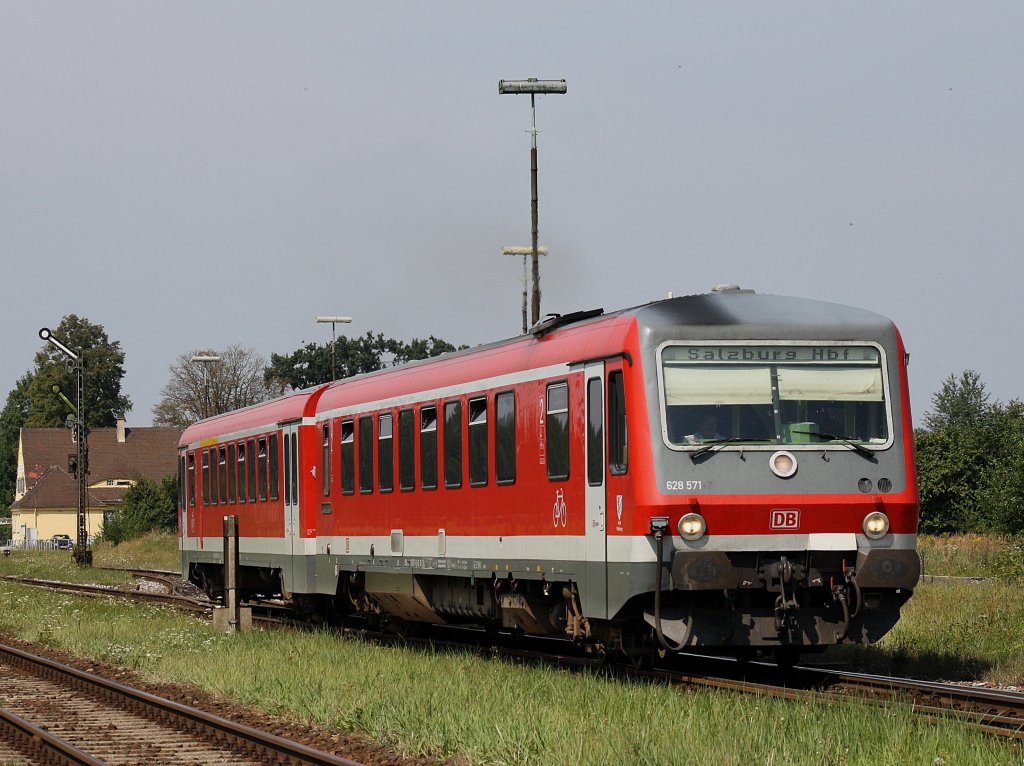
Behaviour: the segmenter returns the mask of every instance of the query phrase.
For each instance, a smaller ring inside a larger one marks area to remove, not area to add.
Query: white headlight
[[[678,524],[678,530],[680,534],[684,539],[693,541],[702,537],[706,531],[706,523],[703,517],[696,513],[688,513],[681,518]]]
[[[863,529],[866,536],[872,539],[878,539],[885,535],[889,530],[890,523],[886,514],[882,512],[876,511],[867,515],[863,522]]]

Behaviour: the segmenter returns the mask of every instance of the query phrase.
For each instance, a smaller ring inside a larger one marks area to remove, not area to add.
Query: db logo
[[[770,529],[794,530],[799,528],[799,509],[774,509],[771,511],[770,524]]]

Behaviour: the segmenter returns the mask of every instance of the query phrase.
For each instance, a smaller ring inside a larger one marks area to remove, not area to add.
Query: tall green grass
[[[965,730],[954,722],[934,724],[920,720],[902,703],[877,708],[859,703],[806,703],[712,691],[686,690],[549,669],[520,666],[467,654],[378,646],[325,633],[256,630],[234,636],[216,634],[208,624],[161,607],[50,593],[0,582],[0,630],[19,637],[133,668],[155,679],[191,684],[275,713],[345,731],[362,731],[408,755],[428,754],[440,759],[458,757],[470,764],[681,764],[816,763],[821,764],[1024,763],[1022,752],[1011,744]]]
[[[257,630],[234,636],[219,635],[207,624],[162,607],[48,593],[0,581],[0,631],[141,671],[153,679],[191,684],[282,715],[345,731],[362,731],[405,754],[455,758],[469,764],[785,764],[1024,763],[1021,747],[967,731],[954,722],[935,724],[919,720],[905,704],[877,708],[858,703],[802,703],[704,690],[684,690],[507,663],[458,653],[377,646],[328,634]],[[878,646],[831,649],[825,657],[854,663],[855,668],[932,678],[1019,684],[1024,678],[1024,608],[1011,581],[999,577],[985,582],[922,583],[904,609],[904,618]],[[1014,541],[973,538],[923,538],[926,566],[937,574],[990,575]],[[177,539],[161,536],[95,551],[97,565],[177,568]],[[102,573],[75,568],[66,552],[17,553],[0,561],[0,574],[16,568],[40,577],[95,580]]]

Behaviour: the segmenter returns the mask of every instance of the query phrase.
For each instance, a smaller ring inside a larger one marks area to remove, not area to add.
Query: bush
[[[150,531],[173,531],[177,524],[177,481],[175,476],[168,476],[159,485],[146,478],[140,479],[125,495],[121,505],[115,516],[104,524],[101,537],[103,541],[115,544],[136,538]]]
[[[993,561],[993,569],[997,577],[1013,583],[1024,583],[1024,538],[1019,538],[1012,543],[1009,548],[996,554]]]

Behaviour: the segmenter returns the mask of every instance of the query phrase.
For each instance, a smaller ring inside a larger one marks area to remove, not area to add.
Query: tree
[[[162,399],[153,409],[154,425],[184,428],[201,419],[261,402],[271,397],[273,393],[264,381],[265,360],[253,350],[233,345],[220,352],[205,350],[180,355],[170,367],[170,378],[161,391]],[[220,357],[215,361],[193,361],[194,357]]]
[[[915,430],[915,450],[921,505],[921,530],[930,533],[985,531],[1016,533],[1024,532],[1024,403],[1015,400],[1006,405],[991,402],[978,373],[966,370],[959,378],[951,374],[933,399],[934,410],[925,417],[927,428]]]
[[[414,360],[433,357],[458,349],[453,345],[432,335],[427,339],[414,338],[409,343],[384,337],[382,333],[368,332],[363,336],[354,338],[340,337],[335,342],[333,359],[331,343],[320,344],[310,343],[288,355],[271,354],[271,363],[263,373],[268,385],[281,392],[287,388],[302,389],[330,381],[334,377],[332,367],[336,364],[337,380],[362,373],[366,373]]]
[[[84,406],[87,426],[95,428],[114,426],[118,417],[123,416],[132,406],[130,399],[121,394],[121,383],[125,373],[124,366],[125,355],[117,341],[111,342],[102,326],[90,323],[87,319],[69,313],[52,333],[55,338],[76,353],[80,351],[84,364]],[[70,412],[66,404],[56,396],[52,388],[55,384],[71,401],[75,401],[76,377],[67,357],[47,342],[35,356],[35,371],[30,373],[25,392],[27,399],[27,416],[23,426],[40,428],[63,427]]]
[[[0,513],[7,516],[9,507],[14,500],[20,432],[28,417],[28,387],[32,374],[26,373],[17,383],[15,388],[9,393],[4,407],[0,414]]]
[[[943,426],[956,424],[973,425],[980,423],[991,410],[988,393],[979,373],[973,370],[964,370],[958,379],[952,373],[944,380],[941,388],[932,398],[933,409],[925,415],[924,421],[927,428],[933,430]]]
[[[173,531],[177,524],[177,477],[172,475],[164,478],[160,484],[146,478],[142,478],[126,492],[121,504],[114,517],[104,524],[101,538],[116,545],[122,542],[136,538],[149,531]]]

